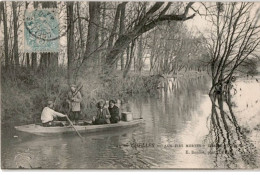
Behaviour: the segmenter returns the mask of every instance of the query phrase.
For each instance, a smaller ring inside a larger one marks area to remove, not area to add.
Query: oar
[[[66,116],[66,117],[70,124],[74,129],[78,135],[82,140],[83,142],[83,137],[81,135],[77,130],[67,115]]]

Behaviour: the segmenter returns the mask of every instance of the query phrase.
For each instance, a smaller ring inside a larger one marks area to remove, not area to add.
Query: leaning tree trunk
[[[114,39],[117,37],[115,37],[117,33],[117,30],[120,17],[121,5],[120,3],[117,7],[116,12],[114,19],[113,25],[109,38],[108,43],[107,52],[108,54],[111,50],[114,42]],[[116,64],[113,64],[113,70],[116,65],[117,67],[117,61]]]
[[[110,50],[106,57],[106,62],[107,68],[112,67],[117,63],[118,55],[124,51],[128,46],[131,42],[133,40],[143,34],[149,31],[155,27],[160,23],[163,21],[184,21],[192,18],[196,15],[194,14],[188,17],[188,14],[189,10],[194,2],[190,2],[186,5],[184,14],[179,15],[173,14],[167,15],[165,14],[171,5],[171,2],[168,2],[166,6],[162,9],[164,3],[162,2],[156,2],[142,17],[139,21],[132,29],[132,30],[125,32],[123,35],[119,36],[112,48]],[[159,16],[154,14],[159,13]],[[161,8],[162,10],[160,11]]]
[[[117,7],[116,12],[114,19],[113,27],[112,28],[109,38],[108,43],[107,52],[111,52],[110,51],[113,45],[114,40],[117,30],[119,20],[120,14],[121,7],[120,9],[121,4],[120,3]]]

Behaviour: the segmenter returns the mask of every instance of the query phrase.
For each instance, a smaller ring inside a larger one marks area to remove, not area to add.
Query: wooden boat
[[[131,121],[121,121],[118,123],[113,124],[95,125],[74,125],[75,128],[81,133],[88,133],[104,131],[122,129],[139,125],[141,123],[145,120],[142,119],[135,119]],[[44,127],[40,125],[34,124],[28,124],[30,125],[15,126],[15,129],[19,131],[25,132],[38,135],[45,135],[63,133],[71,133],[75,132],[75,131],[72,126],[62,126],[48,127]]]

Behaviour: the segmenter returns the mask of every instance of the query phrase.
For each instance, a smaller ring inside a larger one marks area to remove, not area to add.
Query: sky
[[[204,16],[200,16],[199,14],[195,14],[197,15],[192,19],[186,22],[186,24],[190,30],[198,31],[203,33],[204,32],[211,29],[210,28],[211,26],[209,22],[207,22]],[[251,12],[251,16],[259,16],[260,19],[260,1],[259,2],[255,2],[254,6]],[[205,11],[203,7],[202,8],[200,2],[197,2],[193,4],[194,9],[200,9],[200,13],[204,13],[202,12]],[[190,9],[189,14],[193,14],[194,12],[195,11],[191,10]],[[211,2],[206,2],[206,4],[213,3]],[[260,20],[258,22],[260,26]],[[257,11],[258,9],[259,11]]]

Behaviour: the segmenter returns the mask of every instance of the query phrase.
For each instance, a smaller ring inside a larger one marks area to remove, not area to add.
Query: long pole
[[[68,116],[70,112],[71,108],[71,103],[70,103],[68,112],[67,113],[66,117],[70,124],[74,129],[78,135],[82,140],[83,142],[83,137],[81,135],[77,130],[71,121]],[[80,88],[78,88],[78,90],[76,92],[73,96],[74,97],[79,91],[83,86],[82,84]]]
[[[70,124],[74,129],[80,138],[83,140],[83,138],[79,132],[77,130],[67,115],[66,116],[66,117]]]

